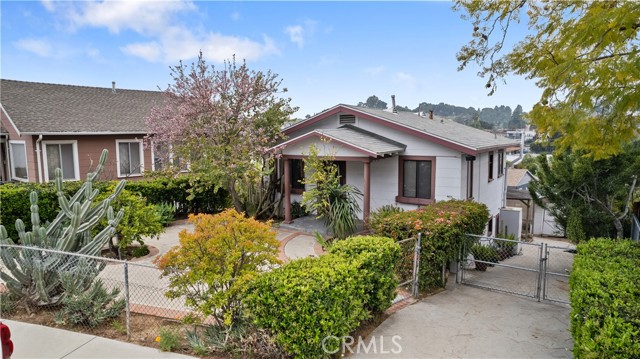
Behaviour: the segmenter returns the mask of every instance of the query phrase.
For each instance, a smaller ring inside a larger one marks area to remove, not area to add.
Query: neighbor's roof
[[[519,186],[520,182],[529,171],[526,169],[507,168],[507,186],[510,187],[514,187]],[[531,174],[530,175],[533,177]]]
[[[471,153],[475,153],[496,148],[504,148],[519,144],[513,140],[459,123],[442,117],[436,116],[432,119],[408,112],[400,111],[396,114],[389,111],[368,108],[350,105],[340,104],[306,120],[297,123],[285,129],[286,133],[308,126],[322,119],[340,112],[348,112],[360,117],[379,119],[407,130],[414,131],[427,135],[434,139],[448,143],[461,150],[467,150]]]
[[[32,134],[78,133],[95,134],[108,133],[146,133],[145,117],[149,115],[152,108],[162,102],[162,92],[119,89],[114,93],[111,88],[103,88],[18,81],[2,79],[0,83],[0,103],[19,133]]]
[[[513,188],[508,188],[507,191],[506,198],[508,199],[523,200],[531,200],[532,198],[531,194],[530,194],[529,190],[520,190]]]
[[[406,149],[406,145],[379,135],[351,125],[345,125],[334,129],[317,129],[308,133],[289,140],[275,147],[283,147],[303,140],[313,136],[323,138],[327,138],[331,140],[345,145],[359,152],[361,152],[370,156],[379,157],[390,155],[402,152]]]

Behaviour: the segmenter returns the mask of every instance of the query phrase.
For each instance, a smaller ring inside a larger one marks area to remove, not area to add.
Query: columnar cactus
[[[35,191],[30,193],[32,231],[27,231],[22,220],[16,220],[16,229],[22,246],[34,248],[0,248],[0,258],[10,273],[0,272],[0,277],[12,293],[25,300],[27,304],[38,306],[59,304],[65,294],[60,279],[61,274],[73,277],[79,291],[85,291],[104,267],[104,263],[85,257],[68,255],[36,250],[39,248],[97,256],[110,238],[114,236],[117,226],[124,214],[122,209],[115,215],[110,203],[123,189],[125,182],[121,181],[109,197],[94,206],[93,201],[100,191],[93,189],[93,184],[103,170],[109,152],[105,149],[102,154],[95,172],[89,173],[86,181],[72,197],[68,198],[63,191],[62,173],[58,167],[55,172],[55,183],[61,210],[51,224],[41,224],[38,209],[38,197]],[[6,229],[0,224],[0,244],[16,244],[7,235]],[[109,221],[106,227],[99,231],[95,227],[105,215]]]

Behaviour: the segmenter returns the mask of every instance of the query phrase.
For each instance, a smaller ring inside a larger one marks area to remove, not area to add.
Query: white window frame
[[[55,174],[50,174],[54,177],[50,179],[50,175],[48,171],[48,162],[47,151],[46,149],[47,145],[64,144],[71,144],[73,153],[74,166],[75,178],[63,179],[63,181],[76,181],[80,180],[79,165],[79,160],[77,144],[77,140],[46,140],[42,142],[42,152],[44,168],[44,178],[45,182],[49,182],[51,180],[55,178]]]
[[[14,180],[22,182],[29,182],[28,156],[27,155],[26,141],[20,140],[9,140],[9,148],[10,172],[11,180]],[[15,177],[15,170],[13,154],[13,150],[10,144],[20,144],[24,146],[27,177],[26,179],[23,178]]]
[[[138,139],[120,139],[116,141],[116,161],[117,177],[120,178],[138,177],[143,176],[144,170],[144,150],[143,141]],[[139,154],[140,152],[140,174],[122,174],[120,170],[120,161],[119,144],[122,143],[138,143],[140,149]],[[153,166],[153,161],[152,164]]]

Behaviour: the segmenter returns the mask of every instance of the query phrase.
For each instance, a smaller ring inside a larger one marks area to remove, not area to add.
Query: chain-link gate
[[[471,235],[467,235],[461,253],[460,268],[457,278],[458,283],[534,298],[539,300],[543,299],[563,303],[569,303],[568,292],[568,280],[573,260],[574,251],[569,247],[550,245],[544,242],[528,242],[499,238]]]
[[[415,297],[418,295],[418,276],[420,265],[421,233],[418,236],[402,240],[395,242],[401,247],[401,257],[395,269],[395,272],[399,282],[397,289],[397,295],[393,302],[394,304],[412,296]]]

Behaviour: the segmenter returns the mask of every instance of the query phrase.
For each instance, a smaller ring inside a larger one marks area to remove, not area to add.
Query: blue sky
[[[179,60],[191,63],[201,48],[210,63],[216,65],[235,54],[239,58],[245,58],[251,69],[272,71],[280,75],[294,106],[300,106],[299,117],[315,113],[339,103],[355,104],[374,94],[387,102],[394,93],[398,104],[414,108],[421,102],[443,102],[461,106],[486,107],[521,104],[527,112],[537,100],[541,92],[533,81],[517,77],[508,78],[495,95],[487,98],[484,80],[476,76],[477,68],[470,67],[461,73],[457,71],[456,51],[469,40],[472,26],[452,10],[449,2],[221,2],[133,1],[67,2],[45,1],[11,2],[1,1],[1,46],[0,73],[2,78],[20,80],[104,87],[110,87],[113,80],[121,88],[153,90],[166,87],[171,80],[169,66],[177,65]],[[512,27],[509,42],[526,34],[526,26]]]

